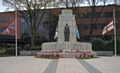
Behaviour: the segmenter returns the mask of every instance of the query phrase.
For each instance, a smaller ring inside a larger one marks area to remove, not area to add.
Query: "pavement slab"
[[[57,69],[57,72],[55,73],[89,73],[79,62],[77,59],[73,58],[60,58],[59,61]]]
[[[102,72],[98,70],[94,67],[85,61],[83,60],[78,60],[88,71],[90,73],[102,73]]]
[[[55,60],[53,59],[45,70],[44,73],[56,73],[58,62],[58,60]]]
[[[102,57],[94,59],[84,60],[95,68],[103,73],[120,73],[120,57]]]
[[[2,57],[4,58],[0,58],[0,73],[43,73],[44,72],[46,68],[49,64],[51,61],[52,60],[44,59],[37,58],[31,57]]]
[[[17,57],[0,57],[0,73],[120,73],[120,57],[103,57],[103,56],[99,58],[91,59],[81,59],[83,60],[72,58],[60,58],[56,60],[52,59],[35,58],[32,56],[19,56]]]

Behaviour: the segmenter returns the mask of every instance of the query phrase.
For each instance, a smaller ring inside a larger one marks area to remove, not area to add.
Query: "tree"
[[[72,8],[80,7],[80,5],[86,1],[83,0],[59,0],[59,2],[57,3],[59,7],[63,7],[68,9],[70,8],[74,9]]]
[[[91,18],[91,25],[89,34],[90,36],[90,41],[92,38],[93,29],[100,15],[104,8],[107,1],[108,0],[87,0],[87,1],[91,8],[92,13]],[[103,4],[103,5],[97,17],[95,18],[94,19],[96,12],[96,8],[98,4],[98,3],[102,2]]]
[[[116,22],[119,22],[116,24],[116,28],[118,28],[119,32],[120,35],[120,28],[119,30],[120,26],[120,12],[119,14],[120,10],[120,5],[119,7],[120,4],[120,0],[114,0],[115,9],[115,13],[116,17],[115,15],[116,19]]]
[[[3,5],[7,6],[9,8],[16,9],[21,15],[21,17],[23,17],[27,24],[30,30],[31,34],[31,45],[34,46],[35,46],[34,42],[35,38],[36,30],[40,24],[43,17],[46,11],[47,6],[48,7],[52,7],[51,6],[55,5],[56,0],[3,0]]]
[[[59,2],[58,6],[60,7],[64,7],[68,9],[71,7],[74,8],[75,7],[79,7],[82,2],[83,4],[84,0],[59,0]]]

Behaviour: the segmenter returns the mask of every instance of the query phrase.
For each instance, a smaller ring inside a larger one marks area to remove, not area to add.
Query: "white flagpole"
[[[116,55],[116,28],[115,15],[115,9],[113,9],[113,13],[114,25],[114,47],[115,57]]]
[[[17,9],[15,7],[15,45],[16,57],[18,55],[17,52]],[[16,5],[15,2],[14,5]]]

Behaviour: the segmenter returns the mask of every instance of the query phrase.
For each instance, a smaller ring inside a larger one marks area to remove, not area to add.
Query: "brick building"
[[[97,37],[108,40],[113,36],[113,30],[112,30],[104,35],[103,37],[102,32],[102,31],[105,26],[113,20],[113,9],[116,9],[116,20],[117,36],[120,36],[120,6],[109,5],[104,7],[100,6],[96,7],[95,11],[95,15],[93,19],[94,20],[93,23],[94,24],[92,36],[94,37],[92,38]],[[47,15],[46,13],[41,23],[40,24],[39,28],[37,29],[38,30],[36,31],[41,34],[38,34],[44,36],[50,41],[54,39],[54,35],[56,27],[58,23],[58,18],[60,13],[61,15],[61,10],[65,8],[56,8],[52,9],[48,9]],[[92,9],[89,7],[78,7],[80,8],[75,8],[74,14],[75,14],[77,26],[78,26],[79,32],[81,38],[80,40],[82,39],[87,41],[89,37],[91,23]],[[1,33],[13,22],[14,22],[15,18],[14,12],[4,12],[0,13],[0,39],[9,39],[6,41],[8,41],[13,38],[14,40],[15,34],[15,30],[10,30],[9,34],[5,34]],[[22,35],[26,32],[30,37],[30,31],[24,19],[20,17],[17,17],[17,23],[18,21],[17,28],[17,33],[18,37],[16,38],[21,39],[22,39]],[[103,10],[101,9],[103,8]],[[102,10],[102,13],[101,11]]]
[[[92,38],[97,37],[102,38],[107,40],[111,39],[111,38],[113,35],[113,30],[112,30],[104,35],[102,35],[102,31],[104,27],[110,23],[113,19],[113,9],[116,9],[116,14],[115,12],[116,16],[116,27],[117,31],[116,29],[117,32],[116,32],[119,37],[120,33],[120,29],[119,31],[120,27],[120,23],[119,18],[120,20],[120,16],[119,12],[120,14],[120,9],[118,9],[120,6],[114,7],[116,6],[111,6],[112,5],[108,6],[105,6],[104,9],[103,7],[101,6],[95,8],[95,15],[93,19],[93,24],[94,24],[92,36],[94,37]],[[76,20],[78,27],[79,25],[80,34],[84,36],[84,39],[88,40],[87,39],[89,36],[91,23],[91,19],[92,13],[91,14],[92,10],[91,12],[92,9],[89,7],[82,7],[84,8],[80,8],[77,10],[82,12],[81,14],[77,13],[76,16]],[[101,9],[102,11],[101,13]],[[103,9],[103,10],[102,9],[102,7]]]
[[[113,34],[113,30],[112,30],[104,35],[102,35],[102,31],[104,27],[110,23],[113,19],[113,9],[116,9],[115,16],[116,14],[116,27],[117,31],[116,29],[117,36],[120,36],[120,6],[109,5],[104,7],[103,6],[99,6],[95,8],[95,11],[93,19],[93,23],[92,23],[91,18],[92,20],[91,16],[92,18],[92,11],[91,7],[83,7],[75,8],[74,14],[75,14],[76,19],[76,23],[78,27],[80,36],[81,38],[82,39],[87,41],[89,39],[90,35],[90,30],[91,24],[92,24],[94,25],[93,30],[92,37],[95,38],[95,37],[97,38],[101,38],[106,40],[110,40],[114,33]],[[58,19],[58,15],[60,14],[61,10],[62,9],[54,9],[52,10],[53,12],[52,11],[53,16],[52,14],[53,19]],[[54,34],[53,32],[52,36]],[[57,23],[56,24],[57,26]]]

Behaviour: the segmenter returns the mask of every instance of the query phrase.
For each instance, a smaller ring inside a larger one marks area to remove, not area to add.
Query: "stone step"
[[[75,58],[75,54],[67,53],[62,53],[61,52],[60,57],[66,57]]]

